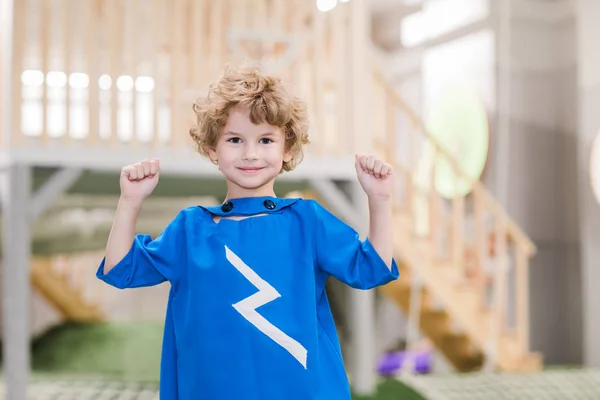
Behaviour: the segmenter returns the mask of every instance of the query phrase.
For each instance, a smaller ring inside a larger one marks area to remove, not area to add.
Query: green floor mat
[[[86,399],[90,396],[108,395],[109,392],[116,397],[120,392],[132,394],[135,399],[155,398],[158,382],[163,328],[161,324],[118,324],[112,323],[92,325],[67,325],[55,328],[34,343],[32,350],[32,366],[34,373],[32,384],[34,392],[48,394],[75,395]],[[353,400],[426,400],[407,386],[395,380],[383,380],[378,387],[377,396],[370,398],[355,396]]]
[[[87,375],[97,375],[121,379],[151,381],[157,381],[159,377],[160,357],[163,329],[162,324],[155,323],[139,324],[118,324],[113,323],[93,325],[66,325],[54,329],[35,342],[32,349],[32,369],[37,372],[65,373],[70,374],[79,373]]]
[[[378,386],[376,397],[371,397],[353,396],[353,400],[428,400],[422,396],[411,388],[403,383],[392,379],[385,379]]]

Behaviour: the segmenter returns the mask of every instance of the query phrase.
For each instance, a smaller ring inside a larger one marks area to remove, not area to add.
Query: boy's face
[[[219,168],[227,180],[229,197],[274,196],[273,187],[274,181],[281,171],[283,163],[291,160],[292,155],[285,152],[285,139],[284,134],[280,128],[264,123],[256,125],[251,122],[248,109],[235,107],[230,110],[228,119],[217,142],[215,149],[210,151],[210,157],[218,162]]]

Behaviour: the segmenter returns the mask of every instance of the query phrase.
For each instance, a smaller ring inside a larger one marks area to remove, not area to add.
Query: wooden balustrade
[[[528,350],[529,332],[528,276],[529,262],[535,251],[534,244],[508,215],[479,180],[474,180],[463,171],[456,158],[440,143],[428,133],[420,118],[400,97],[376,70],[374,76],[375,94],[383,97],[373,100],[373,104],[386,105],[374,116],[374,120],[385,121],[385,128],[376,125],[374,129],[384,131],[386,136],[378,138],[377,148],[394,164],[397,171],[397,192],[404,194],[396,198],[398,211],[410,214],[417,220],[413,229],[413,239],[424,238],[432,241],[432,264],[445,268],[450,265],[457,269],[457,275],[467,282],[470,275],[474,275],[480,304],[491,311],[491,325],[485,331],[489,341],[493,341],[502,335],[514,332],[520,351]],[[472,189],[467,196],[456,196],[451,199],[443,199],[436,187],[438,168],[442,161],[451,169],[456,182],[467,181]],[[510,269],[515,271],[516,296],[514,304],[515,319],[514,326],[510,326],[507,316],[509,304],[508,278]],[[400,115],[410,123],[400,129],[396,122]],[[468,257],[475,268],[467,272]],[[397,149],[396,143],[406,144],[406,149]],[[467,220],[473,220],[468,230]],[[439,243],[444,243],[446,248],[440,248]],[[372,134],[376,138],[381,132],[377,132]]]
[[[360,106],[362,100],[350,102],[354,76],[362,71],[352,64],[357,52],[364,58],[364,49],[353,38],[352,23],[368,17],[352,7],[360,7],[360,0],[341,4],[332,13],[319,12],[314,2],[302,0],[152,0],[145,1],[91,0],[22,0],[15,2],[12,71],[12,114],[15,130],[3,133],[6,146],[51,146],[55,149],[75,143],[83,148],[126,146],[150,146],[177,150],[190,145],[187,133],[194,120],[192,101],[206,93],[209,83],[218,78],[225,66],[259,59],[265,69],[283,77],[309,104],[312,123],[312,152],[318,155],[351,155],[362,142],[354,129],[351,108]]]
[[[107,291],[89,270],[97,263],[98,255],[94,261],[91,254],[84,257],[72,256],[66,257],[58,256],[43,258],[37,257],[32,259],[30,270],[32,287],[48,300],[56,309],[62,315],[63,319],[78,322],[99,322],[104,320],[106,307],[113,296],[107,296]]]
[[[87,252],[64,254],[59,254],[48,257],[33,257],[31,267],[31,279],[33,288],[42,294],[62,315],[63,319],[78,322],[127,321],[161,321],[164,317],[164,305],[168,297],[170,286],[165,284],[128,291],[122,291],[104,283],[95,277],[95,270],[104,255],[103,250]]]

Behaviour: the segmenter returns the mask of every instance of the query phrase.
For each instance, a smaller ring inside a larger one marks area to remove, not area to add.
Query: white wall
[[[580,213],[579,226],[581,253],[584,333],[584,360],[587,365],[600,367],[600,297],[597,285],[600,280],[600,205],[593,195],[589,179],[590,151],[592,142],[600,127],[600,23],[600,0],[576,0],[578,22],[577,27],[578,70],[578,89],[579,111],[577,138],[578,160],[577,168],[579,188],[578,192]]]

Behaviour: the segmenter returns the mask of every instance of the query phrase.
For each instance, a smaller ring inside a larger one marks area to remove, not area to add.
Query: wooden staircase
[[[461,168],[454,156],[428,133],[422,121],[406,104],[381,75],[375,72],[373,80],[375,96],[380,96],[375,102],[381,105],[376,120],[385,122],[385,135],[379,143],[379,150],[395,165],[397,173],[397,198],[394,212],[395,242],[396,255],[402,263],[402,278],[381,289],[384,294],[397,303],[407,316],[411,313],[411,301],[418,299],[411,293],[419,289],[420,302],[412,312],[418,316],[418,327],[458,371],[471,371],[480,369],[488,359],[491,367],[507,371],[530,371],[542,368],[542,355],[529,351],[528,262],[535,252],[535,246],[493,197],[480,181],[471,179]],[[450,166],[456,183],[467,181],[472,188],[468,195],[447,199],[442,198],[435,185],[440,159]],[[422,150],[426,145],[434,149],[435,161],[425,165],[427,182],[417,179],[422,167]],[[509,321],[510,310],[508,283],[510,269],[513,273],[516,290],[512,312],[515,316],[514,321]],[[394,150],[400,138],[407,150],[403,155]],[[401,134],[396,123],[399,115],[406,123]],[[493,274],[484,268],[485,261],[493,263]],[[466,225],[469,216],[474,221],[469,231]],[[494,253],[490,253],[490,238],[493,238]]]
[[[91,270],[84,264],[79,263],[75,268],[70,268],[55,257],[33,258],[30,268],[30,278],[33,289],[38,291],[45,299],[59,311],[64,320],[73,322],[86,323],[105,321],[105,317],[100,307],[94,300],[90,301],[84,294],[83,290],[89,289],[90,285],[82,284],[85,278],[81,274],[91,274]]]
[[[463,333],[458,333],[452,329],[452,318],[446,310],[434,308],[432,302],[432,294],[427,288],[423,288],[421,292],[422,299],[419,314],[419,328],[422,333],[427,336],[438,351],[459,371],[470,371],[482,367],[484,360],[484,355],[480,350],[473,346],[469,336]],[[380,289],[387,297],[395,302],[403,311],[405,315],[409,315],[411,307],[411,269],[404,264],[399,265],[401,275],[398,281],[391,283]]]

